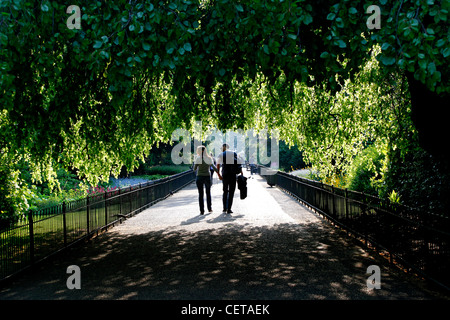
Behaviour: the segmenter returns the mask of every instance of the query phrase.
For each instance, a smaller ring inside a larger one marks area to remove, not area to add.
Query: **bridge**
[[[241,201],[237,188],[231,216],[221,212],[222,184],[215,179],[212,189],[213,212],[199,215],[198,192],[194,182],[190,182],[165,198],[117,223],[111,228],[83,244],[69,247],[60,254],[35,266],[34,270],[8,282],[0,290],[0,300],[19,299],[153,299],[176,300],[191,299],[288,299],[336,299],[340,300],[367,299],[436,299],[436,292],[428,289],[427,285],[392,266],[387,260],[367,249],[360,241],[348,236],[345,232],[280,188],[269,186],[263,177],[247,173],[248,197]],[[80,268],[81,289],[68,289],[67,284],[68,277],[67,268],[73,264]],[[380,289],[370,288],[366,280],[372,275],[367,273],[368,267],[374,265],[380,268]]]

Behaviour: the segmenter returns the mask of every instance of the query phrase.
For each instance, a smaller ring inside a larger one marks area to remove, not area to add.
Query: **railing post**
[[[86,217],[87,231],[87,235],[89,235],[90,231],[90,226],[89,222],[90,218],[90,213],[89,194],[86,198],[86,210],[87,214]]]
[[[362,202],[363,204],[361,208],[361,217],[362,221],[363,231],[365,246],[368,247],[368,233],[367,226],[365,205],[367,201],[366,202],[366,197],[364,193],[364,191],[361,192],[362,196]]]
[[[108,209],[107,200],[107,195],[108,193],[106,189],[104,199],[104,204],[105,210],[104,208],[105,216],[105,227],[108,223],[108,211],[107,207]]]
[[[63,221],[63,231],[64,243],[64,247],[68,246],[67,245],[67,235],[66,218],[66,201],[63,201],[62,205]]]
[[[319,199],[320,204],[319,208],[324,211],[326,211],[326,192],[324,192],[324,184],[322,180],[321,183],[321,187]]]
[[[332,201],[332,210],[331,214],[334,218],[336,216],[335,211],[335,196],[334,187],[335,186],[331,185],[331,189]]]
[[[348,190],[346,187],[345,192],[345,217],[347,221],[348,219]]]
[[[29,230],[30,238],[30,260],[31,264],[34,264],[35,249],[34,245],[34,233],[33,218],[32,214],[33,216],[32,210],[28,211]]]
[[[138,206],[137,210],[141,211],[142,203],[142,186],[140,182],[139,184],[139,189],[137,194],[138,196]]]
[[[129,189],[129,193],[128,191],[129,197],[129,210],[126,214],[126,215],[130,213],[132,210],[133,205],[133,201],[132,197],[133,195],[132,191],[132,187],[130,184]]]
[[[121,190],[120,186],[118,191],[119,199],[119,213],[121,216],[122,212],[122,199]]]

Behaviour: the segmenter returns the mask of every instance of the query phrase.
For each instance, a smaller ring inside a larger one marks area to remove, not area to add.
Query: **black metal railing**
[[[145,209],[180,189],[193,181],[195,177],[193,170],[189,170],[169,177],[136,185],[104,192],[88,196],[83,199],[64,203],[48,208],[28,213],[27,221],[0,231],[0,282],[18,273],[40,261],[80,241],[91,237],[112,225]]]
[[[334,187],[330,185],[281,172],[269,175],[265,172],[266,168],[259,168],[260,173],[270,185],[277,185],[313,209],[363,241],[376,250],[387,254],[391,263],[398,263],[406,269],[415,272],[449,290],[450,290],[450,276],[448,270],[450,266],[450,216],[439,215],[400,205],[393,204],[388,201],[367,194]]]

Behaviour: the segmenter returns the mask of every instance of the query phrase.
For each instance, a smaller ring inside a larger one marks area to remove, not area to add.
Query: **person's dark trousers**
[[[223,176],[223,181],[222,179],[223,185],[223,209],[228,211],[231,210],[233,201],[234,194],[236,187],[236,175],[233,174],[229,175]]]
[[[196,184],[198,189],[199,197],[199,201],[200,211],[203,215],[204,211],[204,197],[203,186],[205,186],[206,194],[207,207],[210,212],[212,210],[211,199],[211,195],[210,191],[211,187],[211,180],[210,176],[197,176],[196,180]]]

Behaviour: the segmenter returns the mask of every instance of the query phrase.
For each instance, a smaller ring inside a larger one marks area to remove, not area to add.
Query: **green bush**
[[[14,200],[9,196],[11,193],[11,185],[9,177],[9,172],[0,169],[0,229],[10,224],[14,219]]]
[[[376,145],[372,145],[363,150],[363,152],[356,157],[353,162],[348,173],[346,187],[351,190],[362,192],[377,196],[379,192],[377,182],[382,178],[381,173],[382,164],[385,157],[384,154],[377,150]]]
[[[393,189],[397,192],[403,204],[423,210],[425,212],[431,212],[448,216],[450,215],[450,165],[448,161],[434,157],[425,151],[420,149],[409,152],[405,157],[400,156],[397,152],[391,152],[389,166],[385,176],[385,182],[384,195],[388,196]]]
[[[27,211],[29,206],[26,198],[27,189],[22,180],[19,176],[19,172],[15,169],[13,164],[6,161],[0,163],[0,229],[8,226],[18,220],[19,216]],[[0,159],[3,160],[6,158]]]
[[[299,169],[305,168],[306,165],[303,159],[303,153],[299,150],[297,145],[289,147],[284,140],[280,140],[279,145],[279,168],[283,171],[288,172]]]

